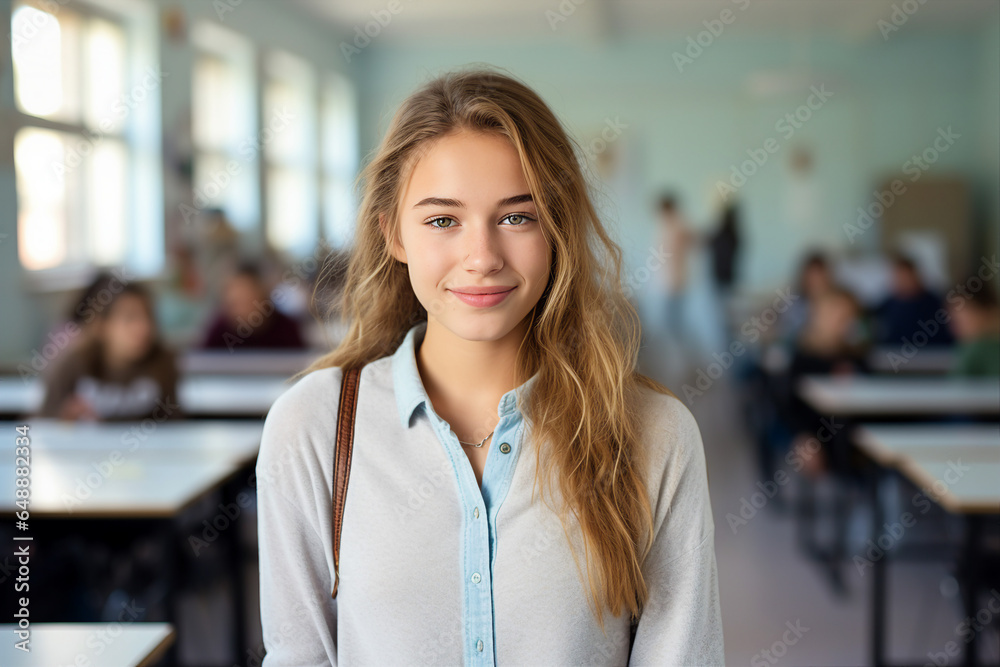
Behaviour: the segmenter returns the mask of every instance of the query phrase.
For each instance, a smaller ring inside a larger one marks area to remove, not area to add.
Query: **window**
[[[214,208],[222,209],[233,226],[243,232],[256,232],[260,219],[259,196],[259,162],[260,144],[258,140],[255,93],[254,54],[251,43],[237,34],[211,23],[200,23],[194,26],[191,36],[195,51],[192,78],[192,140],[194,148],[193,181],[193,200],[196,211]],[[191,223],[189,216],[185,214],[185,221]]]
[[[315,250],[319,232],[317,124],[317,87],[314,71],[305,61],[284,52],[271,52],[265,58],[264,111],[261,135],[266,163],[267,240],[271,246],[294,257],[307,256]]]
[[[155,273],[162,267],[163,255],[158,126],[161,73],[152,64],[156,62],[155,26],[149,8],[116,0],[120,13],[105,11],[100,5],[82,2],[38,5],[24,1],[13,4],[11,16],[11,44],[16,108],[13,126],[14,159],[18,198],[18,252],[21,265],[35,276],[65,274],[92,266],[128,266],[141,276]]]
[[[329,75],[324,82],[321,104],[322,122],[322,136],[323,236],[333,248],[344,248],[352,242],[356,221],[357,206],[354,195],[353,185],[357,170],[358,138],[355,95],[349,80],[339,75]]]

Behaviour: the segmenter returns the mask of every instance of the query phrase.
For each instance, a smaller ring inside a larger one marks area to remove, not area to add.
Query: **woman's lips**
[[[510,288],[503,292],[488,294],[472,294],[449,290],[459,299],[470,306],[483,308],[495,306],[503,301],[516,288]]]

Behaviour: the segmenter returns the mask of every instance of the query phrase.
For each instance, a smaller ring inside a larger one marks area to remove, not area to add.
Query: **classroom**
[[[7,35],[0,66],[0,666],[281,667],[295,665],[708,665],[882,667],[1000,665],[1000,1],[994,0],[526,0],[469,3],[450,0],[0,0]]]

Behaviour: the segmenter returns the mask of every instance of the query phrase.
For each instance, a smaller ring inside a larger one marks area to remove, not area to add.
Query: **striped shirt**
[[[650,595],[640,619],[630,662],[628,612],[613,616],[605,609],[606,634],[602,634],[558,516],[532,489],[536,470],[535,452],[518,406],[535,377],[503,395],[480,486],[454,431],[434,410],[418,374],[415,353],[426,331],[426,321],[412,327],[395,353],[364,366],[360,379],[353,458],[343,519],[338,596],[333,600],[332,480],[337,411],[342,371],[336,367],[310,372],[278,398],[266,418],[257,466],[261,617],[266,652],[263,667],[318,665],[717,665],[724,661],[712,518],[703,445],[695,419],[678,399],[643,388],[643,442],[649,456],[647,489],[654,512],[654,543],[642,567]],[[583,569],[583,539],[579,524],[570,523],[570,536]],[[545,500],[562,502],[557,484]]]

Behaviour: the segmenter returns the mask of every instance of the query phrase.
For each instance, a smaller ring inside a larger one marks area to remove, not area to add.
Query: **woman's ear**
[[[405,251],[402,247],[389,232],[385,215],[384,213],[379,213],[379,220],[380,228],[385,239],[388,250],[392,256],[403,264],[407,264]]]

